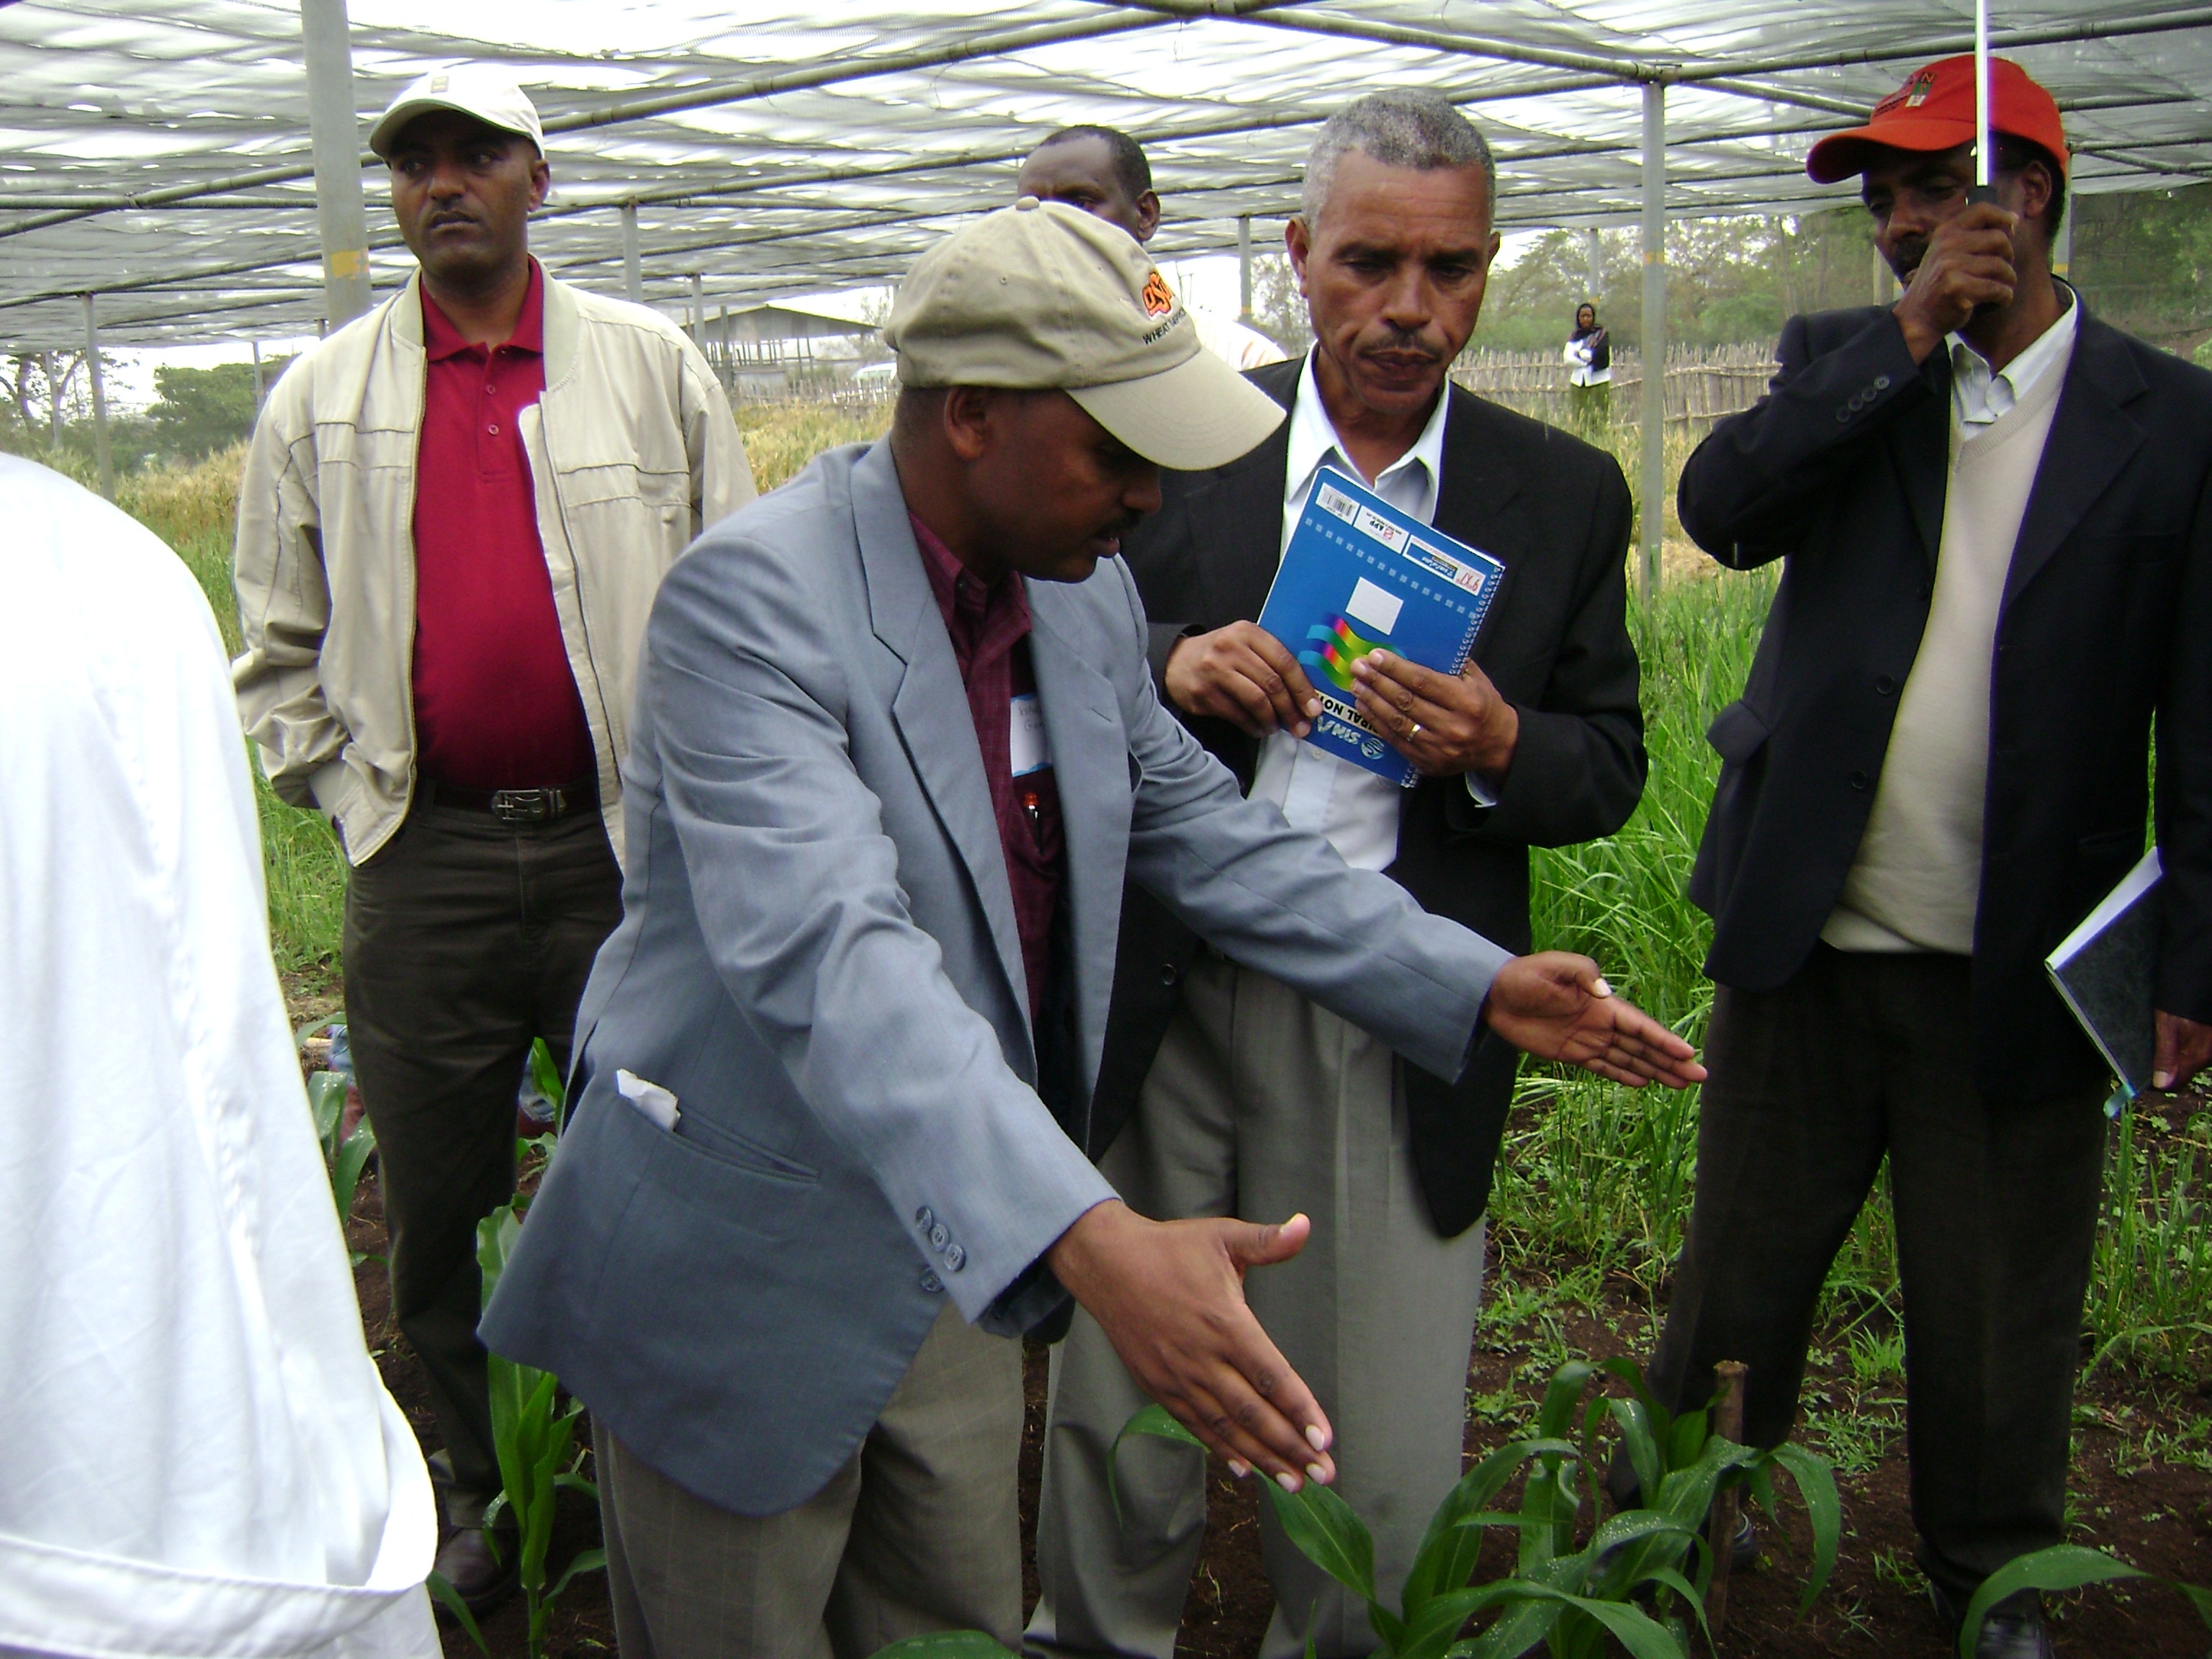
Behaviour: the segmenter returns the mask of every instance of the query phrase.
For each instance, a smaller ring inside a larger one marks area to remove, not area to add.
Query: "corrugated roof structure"
[[[1008,198],[1018,159],[1052,129],[1077,122],[1121,126],[1146,143],[1167,211],[1154,251],[1169,258],[1235,247],[1241,217],[1268,244],[1294,206],[1304,153],[1320,120],[1355,94],[1382,86],[1431,88],[1455,100],[1490,137],[1501,162],[1502,227],[1632,222],[1643,200],[1645,88],[1662,87],[1668,216],[1780,210],[1850,196],[1805,180],[1801,161],[1814,136],[1864,112],[1917,62],[1971,46],[1972,10],[1951,0],[1042,0],[709,3],[711,0],[350,0],[350,49],[360,134],[406,80],[460,60],[501,62],[532,92],[546,119],[556,192],[532,231],[532,249],[560,276],[614,293],[625,291],[623,204],[634,202],[642,295],[679,311],[696,291],[711,308],[894,279],[949,225]],[[0,0],[0,348],[81,344],[86,292],[96,294],[103,343],[139,344],[313,333],[324,313],[301,12],[297,0]],[[1997,5],[1994,39],[2058,94],[2075,145],[2078,191],[2162,187],[2212,177],[2212,9],[2093,0]],[[373,282],[387,291],[411,266],[385,210],[383,171],[363,155]]]

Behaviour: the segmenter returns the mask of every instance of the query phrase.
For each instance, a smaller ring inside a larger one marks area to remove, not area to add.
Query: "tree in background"
[[[158,367],[154,373],[157,399],[147,410],[160,451],[173,459],[193,462],[248,438],[259,405],[254,364],[231,362],[201,369],[173,365]],[[265,360],[261,367],[262,380],[271,385],[290,358]]]
[[[0,425],[4,425],[7,435],[17,447],[57,448],[72,403],[83,401],[76,384],[85,362],[85,353],[79,351],[16,352],[9,359],[5,370],[0,370],[0,389],[8,401],[0,410]]]

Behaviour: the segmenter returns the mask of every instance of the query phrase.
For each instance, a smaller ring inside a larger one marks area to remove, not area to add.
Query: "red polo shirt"
[[[1065,847],[1054,774],[1049,763],[1017,776],[1012,773],[1012,699],[1036,695],[1027,639],[1031,625],[1022,577],[1012,573],[987,588],[920,519],[908,517],[963,678],[985,769],[1011,889],[1032,1018],[1042,1006],[1051,965],[1050,933],[1064,878]]]
[[[413,524],[416,580],[416,635],[412,672],[418,770],[424,776],[475,789],[552,787],[595,776],[597,767],[584,709],[568,661],[538,530],[533,480],[519,432],[519,416],[544,392],[543,275],[533,258],[525,302],[510,339],[494,348],[467,343],[423,288],[422,297],[428,365]]]

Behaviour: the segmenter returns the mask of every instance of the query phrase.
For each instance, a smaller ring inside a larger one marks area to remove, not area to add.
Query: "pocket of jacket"
[[[1741,700],[1722,708],[1707,730],[1706,740],[1725,763],[1747,763],[1758,754],[1771,735],[1766,722]]]

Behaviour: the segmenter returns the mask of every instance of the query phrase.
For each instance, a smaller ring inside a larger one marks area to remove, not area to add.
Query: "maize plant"
[[[311,1074],[307,1087],[315,1127],[343,1231],[349,1219],[362,1173],[376,1144],[368,1119],[362,1118],[349,1134],[340,1137],[349,1079],[341,1073],[325,1071]],[[349,1250],[350,1264],[356,1267],[368,1258],[368,1253]]]
[[[1686,1659],[1688,1622],[1702,1626],[1713,1557],[1699,1529],[1723,1482],[1740,1483],[1771,1513],[1777,1467],[1794,1480],[1811,1517],[1815,1557],[1800,1606],[1809,1606],[1832,1574],[1840,1539],[1840,1499],[1826,1462],[1794,1445],[1759,1452],[1711,1433],[1705,1410],[1669,1415],[1654,1401],[1631,1361],[1565,1365],[1547,1387],[1534,1435],[1509,1443],[1468,1473],[1432,1516],[1395,1611],[1377,1597],[1370,1534],[1332,1489],[1310,1481],[1295,1495],[1261,1480],[1288,1539],[1320,1568],[1365,1601],[1381,1659],[1513,1659],[1541,1645],[1555,1659],[1596,1659],[1610,1638],[1637,1659]],[[1650,1504],[1606,1518],[1575,1548],[1585,1497],[1593,1518],[1599,1511],[1597,1432],[1608,1419],[1618,1428]],[[1006,1651],[986,1636],[969,1631],[911,1638],[883,1650],[875,1659],[997,1659]],[[1486,1530],[1507,1528],[1518,1534],[1518,1560],[1511,1574],[1480,1585],[1471,1583]],[[1200,1443],[1159,1406],[1133,1416],[1115,1443],[1138,1433],[1200,1448]],[[1490,1507],[1525,1467],[1519,1511],[1501,1513]],[[1629,1384],[1630,1398],[1586,1395],[1607,1374]],[[1462,1635],[1471,1619],[1496,1614],[1479,1632]]]
[[[549,1588],[546,1563],[558,1491],[574,1490],[597,1502],[597,1487],[579,1472],[585,1449],[572,1446],[583,1406],[574,1400],[561,1407],[554,1374],[520,1364],[494,1352],[488,1356],[493,1434],[503,1490],[486,1510],[483,1525],[495,1550],[518,1552],[517,1575],[525,1605],[529,1659],[538,1659],[553,1604],[577,1576],[605,1567],[606,1553],[599,1547],[579,1552]],[[478,1224],[478,1257],[486,1304],[494,1293],[521,1224],[513,1204],[495,1210]],[[477,1626],[450,1586],[440,1581],[430,1585],[433,1594],[456,1615],[480,1650],[489,1651]]]

